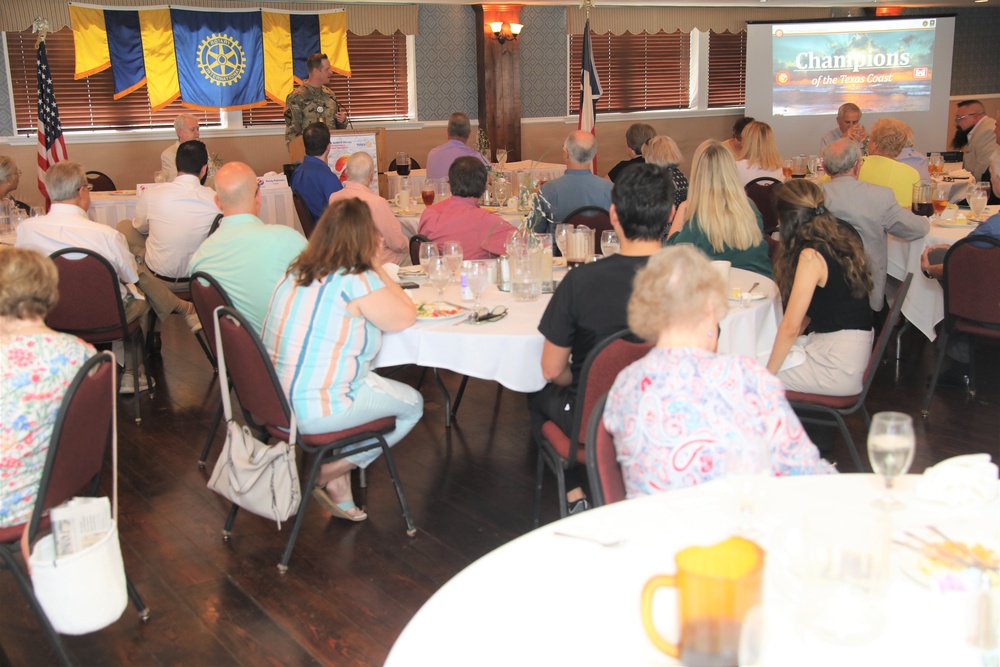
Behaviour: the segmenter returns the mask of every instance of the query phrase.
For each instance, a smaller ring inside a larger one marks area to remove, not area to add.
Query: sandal
[[[357,507],[354,502],[353,499],[341,502],[335,502],[323,487],[318,486],[314,488],[312,495],[331,515],[354,522],[359,522],[367,519],[367,514],[363,511],[359,514],[351,514],[350,510]]]

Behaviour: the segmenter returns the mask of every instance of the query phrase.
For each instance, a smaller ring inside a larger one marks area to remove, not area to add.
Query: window
[[[220,125],[220,113],[202,112],[186,108],[177,100],[157,112],[152,112],[145,89],[139,89],[119,100],[113,100],[114,86],[111,69],[74,81],[75,57],[73,37],[71,27],[47,34],[46,49],[63,132],[101,130],[117,130],[141,128],[172,128],[175,116],[181,113],[190,113],[199,117],[202,127]],[[28,31],[7,33],[8,55],[15,112],[16,133],[29,135],[37,132],[36,121],[37,89],[35,35]]]
[[[409,111],[407,68],[407,40],[403,32],[397,32],[387,37],[376,32],[361,36],[348,32],[347,39],[353,76],[349,78],[333,74],[329,86],[340,103],[348,109],[349,114],[353,120],[407,120]],[[248,126],[283,124],[283,105],[269,100],[268,105],[243,111],[243,125]]]
[[[603,93],[597,104],[597,112],[625,112],[664,109],[689,109],[690,59],[690,35],[679,31],[672,33],[660,32],[653,34],[591,34],[592,49]],[[571,35],[570,40],[570,115],[578,112],[583,35]]]
[[[744,107],[745,95],[746,31],[741,31],[735,34],[728,32],[718,33],[713,31],[709,33],[708,66],[708,108]]]

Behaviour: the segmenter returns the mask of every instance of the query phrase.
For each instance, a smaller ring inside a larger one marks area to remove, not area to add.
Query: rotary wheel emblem
[[[237,41],[224,34],[220,35],[214,33],[201,42],[198,51],[198,65],[202,73],[208,81],[220,86],[228,86],[233,84],[241,78],[246,66],[246,60],[243,49]]]

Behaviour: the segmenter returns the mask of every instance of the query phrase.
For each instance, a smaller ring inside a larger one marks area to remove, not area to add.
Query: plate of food
[[[960,215],[953,220],[938,219],[935,224],[942,228],[965,228],[974,227],[979,224],[980,220],[968,216]]]
[[[470,312],[469,309],[446,302],[440,302],[421,303],[417,304],[417,321],[428,322],[440,322],[452,320],[468,316]]]
[[[900,569],[916,582],[937,590],[970,590],[979,584],[980,571],[975,566],[985,565],[991,576],[1000,580],[1000,547],[987,537],[981,539],[964,535],[962,540],[947,540],[940,536],[928,534],[926,539],[901,553]],[[913,543],[912,539],[902,538],[902,542]]]
[[[768,298],[768,294],[758,291],[750,292],[744,291],[739,288],[733,288],[729,296],[729,300],[734,302],[751,301],[756,301]]]

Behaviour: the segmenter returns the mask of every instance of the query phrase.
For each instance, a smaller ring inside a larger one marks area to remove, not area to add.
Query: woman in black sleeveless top
[[[860,392],[872,345],[872,313],[868,299],[872,279],[861,240],[854,230],[838,222],[826,208],[822,190],[816,185],[801,178],[774,187],[780,227],[781,247],[775,260],[775,276],[786,308],[767,366],[783,383],[787,390],[836,396],[850,396]],[[811,334],[799,338],[810,323]]]

